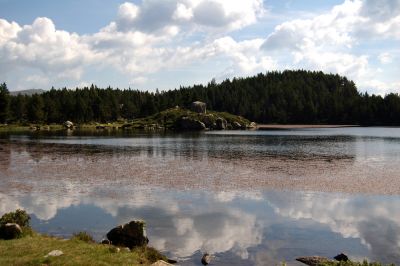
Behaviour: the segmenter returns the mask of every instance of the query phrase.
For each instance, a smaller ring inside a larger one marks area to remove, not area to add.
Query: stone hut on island
[[[206,103],[200,101],[196,101],[192,103],[190,107],[191,111],[198,113],[205,114],[206,114]]]

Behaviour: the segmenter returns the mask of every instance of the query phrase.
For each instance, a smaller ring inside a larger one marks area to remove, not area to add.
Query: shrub
[[[89,243],[93,243],[95,242],[92,236],[86,232],[77,232],[79,233],[74,233],[73,235],[73,239],[75,239]]]
[[[31,219],[30,217],[26,212],[26,211],[19,209],[18,209],[14,212],[10,212],[3,215],[0,219],[0,227],[3,226],[8,223],[15,223],[21,226],[22,227],[29,227],[29,220]]]

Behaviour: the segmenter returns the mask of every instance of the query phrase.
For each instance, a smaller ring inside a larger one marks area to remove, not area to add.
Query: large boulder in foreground
[[[111,242],[112,245],[121,246],[132,248],[138,246],[143,246],[147,245],[149,241],[146,235],[145,229],[145,225],[144,221],[132,221],[124,225],[120,225],[114,228],[107,233],[107,237]]]
[[[1,226],[0,229],[0,239],[11,240],[11,239],[15,239],[21,237],[22,233],[22,229],[21,228],[18,224],[14,223],[6,223],[6,224]]]
[[[206,128],[205,124],[202,122],[198,120],[192,118],[186,117],[181,117],[177,122],[177,128],[183,130],[205,130]]]

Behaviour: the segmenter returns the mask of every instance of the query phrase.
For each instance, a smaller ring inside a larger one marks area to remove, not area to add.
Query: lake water
[[[203,252],[213,253],[213,265],[274,265],[284,260],[290,265],[301,265],[293,260],[299,256],[318,255],[332,257],[343,251],[355,260],[367,259],[400,264],[400,128],[338,128],[334,129],[302,129],[279,131],[225,131],[190,134],[109,132],[105,131],[90,132],[26,133],[4,134],[0,136],[0,214],[20,208],[27,210],[32,216],[31,224],[37,231],[67,238],[74,232],[87,231],[100,241],[113,226],[135,219],[144,219],[147,223],[147,232],[151,245],[164,252],[170,257],[178,259],[180,265],[199,265]]]

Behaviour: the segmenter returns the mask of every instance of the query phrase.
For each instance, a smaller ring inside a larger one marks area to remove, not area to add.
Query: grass
[[[51,130],[51,131],[64,129],[63,125],[59,124],[30,124],[22,123],[20,124],[10,124],[4,125],[6,124],[0,124],[0,132],[13,132],[28,131],[33,130],[38,127],[42,130]]]
[[[122,247],[118,253],[116,247],[88,242],[86,236],[84,238],[85,241],[80,240],[81,235],[68,240],[60,239],[53,237],[41,235],[36,233],[31,236],[13,240],[0,240],[0,265],[92,265],[149,265],[158,260],[166,260],[166,257],[162,255],[156,250],[150,247],[138,247],[129,252]],[[45,257],[51,250],[61,250],[64,254],[58,257]]]
[[[72,239],[74,239],[82,241],[88,243],[94,243],[95,241],[91,235],[90,235],[86,232],[77,232],[79,233],[74,233]]]

